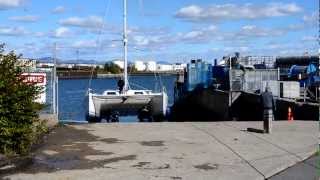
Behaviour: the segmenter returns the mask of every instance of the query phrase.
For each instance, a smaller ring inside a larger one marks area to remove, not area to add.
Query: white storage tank
[[[122,60],[116,60],[112,61],[112,63],[118,66],[122,69],[124,69],[124,61]]]
[[[157,63],[154,61],[148,61],[146,64],[146,70],[149,71],[153,72],[157,70]]]
[[[168,71],[166,72],[170,71],[173,71],[173,65],[169,64],[158,64],[157,66],[157,70],[160,71]]]
[[[135,61],[134,65],[138,72],[139,71],[145,71],[146,70],[146,66],[144,62],[142,61]]]

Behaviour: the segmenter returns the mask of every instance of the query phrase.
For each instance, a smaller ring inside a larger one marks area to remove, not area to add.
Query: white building
[[[161,72],[178,71],[182,71],[188,65],[180,63],[172,64],[163,63],[165,64],[159,64],[155,61],[143,61],[139,60],[134,62],[134,66],[137,70],[138,71],[142,71],[157,72],[155,71]]]
[[[187,64],[180,63],[177,63],[172,65],[173,66],[173,70],[176,71],[183,71],[184,69],[185,67],[186,69]]]
[[[28,68],[36,68],[36,62],[37,64],[36,60],[33,59],[21,58],[19,60],[18,58],[17,65],[18,66],[22,66]]]
[[[103,67],[103,66],[96,64],[74,64],[75,67],[92,67],[90,68],[95,67],[93,68],[97,67],[101,67],[99,68]]]
[[[57,67],[60,68],[65,68],[72,69],[74,66],[74,64],[70,64],[64,63],[62,64],[57,64]]]
[[[122,60],[115,60],[113,61],[112,62],[112,63],[117,65],[118,66],[122,69],[124,69],[124,61]]]
[[[157,63],[154,61],[149,61],[145,63],[146,67],[146,70],[149,71],[153,72],[157,70]]]
[[[37,63],[37,67],[42,68],[50,68],[54,67],[54,63],[39,63],[41,62]]]
[[[138,71],[145,71],[147,67],[145,63],[142,61],[135,61],[134,66],[137,70]]]
[[[157,67],[157,71],[161,71],[159,72],[164,71],[173,71],[173,65],[169,64],[158,64]]]

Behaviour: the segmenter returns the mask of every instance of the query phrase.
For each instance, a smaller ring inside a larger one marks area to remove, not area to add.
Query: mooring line
[[[206,131],[207,130],[202,129],[191,123],[191,126],[200,131],[208,135],[213,138],[221,144],[227,148],[242,160],[245,162],[252,168],[261,175],[262,175],[265,180],[266,178],[266,176],[260,171],[255,167],[247,160],[234,150],[228,145],[227,144],[223,142],[215,136]]]

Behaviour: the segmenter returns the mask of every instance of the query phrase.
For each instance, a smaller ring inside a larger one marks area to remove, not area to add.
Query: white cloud
[[[128,29],[128,35],[132,35],[130,34],[137,35],[165,35],[169,33],[170,32],[170,28],[166,27],[144,27],[130,26]],[[122,30],[120,29],[117,30],[120,32],[122,32]]]
[[[303,21],[308,25],[316,25],[318,22],[318,14],[315,12],[309,15],[305,15],[303,18]]]
[[[237,51],[243,52],[247,52],[251,49],[247,46],[242,46],[238,47],[240,49]]]
[[[208,42],[219,36],[216,36],[220,33],[218,33],[218,29],[216,26],[212,25],[205,28],[200,28],[194,29],[188,32],[184,33],[178,33],[177,36],[177,42],[182,41],[192,43],[199,43]]]
[[[27,30],[25,28],[21,27],[0,27],[0,35],[7,36],[22,36],[28,34]]]
[[[132,26],[128,28],[129,47],[133,47],[137,49],[147,51],[152,49],[156,49],[159,50],[164,47],[170,46],[175,40],[175,39],[170,32],[169,28],[167,27],[144,27]],[[119,34],[121,33],[121,29],[118,29]]]
[[[318,48],[317,43],[316,41],[308,41],[301,42],[293,40],[291,40],[284,42],[279,42],[276,40],[266,44],[265,46],[259,47],[255,47],[254,51],[252,52],[256,53],[259,52],[263,55],[269,54],[274,56],[275,55],[302,55],[307,52],[311,54],[315,54],[316,53]],[[304,38],[308,39],[311,38],[307,36],[307,37],[302,38],[301,41],[303,41]]]
[[[46,36],[46,33],[42,32],[35,32],[34,35],[36,37],[42,37]]]
[[[71,47],[76,48],[97,48],[98,46],[97,42],[94,40],[81,40],[74,42],[71,46]]]
[[[191,38],[192,39],[193,38],[197,38],[203,35],[205,33],[202,31],[191,31],[189,32],[185,34],[184,33],[184,38],[188,39]]]
[[[24,0],[0,0],[0,10],[6,10],[19,7],[23,4]]]
[[[150,41],[147,37],[143,36],[135,36],[133,37],[134,43],[138,46],[145,46],[149,44],[150,42]]]
[[[21,22],[35,22],[39,20],[39,16],[31,15],[26,15],[24,16],[15,16],[9,17],[9,20]]]
[[[246,25],[245,27],[244,25],[238,33],[236,33],[236,37],[240,38],[257,37],[263,37],[278,36],[282,35],[286,33],[286,31],[285,31],[280,28],[268,29],[270,28],[264,28],[258,27],[254,25]]]
[[[317,42],[319,38],[315,35],[313,36],[306,36],[302,37],[302,39],[300,40],[305,41],[312,41],[310,42],[314,41],[312,42]]]
[[[283,44],[275,43],[270,43],[272,44],[268,44],[266,47],[266,49],[270,50],[274,50],[283,48],[285,46]]]
[[[102,27],[104,22],[102,18],[97,16],[89,16],[87,17],[71,17],[66,19],[60,20],[59,24],[66,26],[82,27],[85,28],[100,28]]]
[[[247,53],[250,49],[250,47],[246,46],[231,46],[229,47],[224,47],[223,50],[224,53],[228,54],[236,52],[243,53]]]
[[[63,6],[59,6],[55,7],[52,11],[52,13],[57,14],[64,13],[65,11],[65,7]]]
[[[184,7],[179,10],[176,15],[178,16],[176,17],[180,17],[182,18],[186,17],[193,18],[200,17],[202,12],[203,12],[204,9],[196,5],[189,5],[191,6]]]
[[[210,26],[206,28],[200,28],[194,29],[188,32],[182,33],[178,33],[177,36],[177,42],[183,42],[195,44],[207,43],[210,42],[214,41],[231,42],[229,41],[236,42],[246,42],[246,41],[258,38],[272,37],[276,37],[287,34],[291,29],[289,28],[276,28],[270,29],[272,28],[259,27],[255,25],[246,25],[241,27],[240,27],[238,31],[229,31],[223,30],[223,31],[219,29],[215,26]]]
[[[284,4],[286,3],[267,3],[269,4],[261,5],[247,4],[243,5],[229,4],[218,5],[214,5],[203,7],[196,5],[192,5],[179,9],[175,15],[176,18],[182,19],[187,21],[198,22],[202,22],[211,21],[216,22],[224,20],[254,19],[265,18],[286,16],[294,14],[302,11],[301,7],[294,3]]]
[[[53,37],[59,38],[63,38],[72,36],[73,34],[69,28],[65,27],[60,27],[56,29],[53,34]]]

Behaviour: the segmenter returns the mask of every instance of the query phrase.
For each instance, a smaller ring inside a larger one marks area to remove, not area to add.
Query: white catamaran
[[[153,92],[150,90],[136,90],[130,89],[128,78],[127,67],[128,63],[127,56],[127,47],[128,43],[127,32],[127,0],[123,0],[123,11],[124,9],[123,18],[123,37],[124,53],[124,57],[123,90],[107,90],[100,94],[93,93],[91,89],[89,89],[87,99],[88,97],[88,107],[87,118],[86,116],[88,122],[101,122],[101,119],[106,119],[109,123],[109,120],[114,122],[118,121],[118,115],[138,115],[139,119],[146,118],[150,120],[155,120],[161,118],[165,116],[168,102],[168,97],[163,86],[161,92],[157,93]]]

